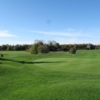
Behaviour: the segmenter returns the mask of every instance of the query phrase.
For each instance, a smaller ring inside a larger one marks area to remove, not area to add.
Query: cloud
[[[79,43],[78,39],[73,37],[71,38],[66,39],[64,38],[59,38],[55,40],[61,44],[72,44]]]
[[[0,40],[0,45],[7,44],[12,45],[21,44],[19,45],[28,44],[33,44],[35,42],[32,40],[25,40],[27,41],[23,40],[16,40],[8,39],[10,40],[6,39],[7,40],[2,39],[4,40]]]
[[[52,32],[40,31],[30,31],[30,32],[42,34],[52,35],[59,36],[70,36],[71,37],[80,36],[81,34],[80,33],[82,32]]]
[[[70,28],[68,28],[67,31],[76,31],[74,29]]]
[[[11,34],[6,30],[2,30],[4,31],[0,31],[0,37],[18,37],[15,35]]]
[[[85,44],[89,43],[96,44],[96,45],[100,43],[100,40],[98,39],[99,40],[95,39],[84,39],[76,38],[72,37],[68,38],[67,39],[62,37],[63,38],[57,38],[55,39],[58,43],[63,44]]]
[[[98,38],[96,39],[100,38],[100,36],[99,36],[95,34],[93,36],[92,32],[91,34],[87,32],[83,32],[82,30],[78,31],[76,31],[73,29],[68,29],[68,31],[66,32],[53,32],[39,31],[33,31],[35,30],[29,32],[36,33],[49,35],[58,36],[71,37],[76,37],[89,38]]]
[[[14,41],[13,43],[11,42],[10,44],[15,44],[13,45],[18,44],[22,44],[20,45],[27,44],[33,44],[35,42],[31,40],[32,41],[28,40],[30,41]]]

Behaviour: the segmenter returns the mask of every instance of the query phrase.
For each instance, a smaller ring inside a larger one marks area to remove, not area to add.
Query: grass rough
[[[82,50],[77,52],[75,55],[71,55],[67,52],[60,52],[44,54],[32,55],[27,52],[22,51],[18,52],[19,51],[13,51],[3,52],[4,56],[3,58],[0,58],[0,100],[100,100],[100,51],[98,50],[93,50],[88,51]]]

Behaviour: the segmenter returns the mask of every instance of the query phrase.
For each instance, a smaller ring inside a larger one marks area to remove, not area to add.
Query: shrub
[[[74,48],[70,48],[69,53],[74,54],[76,53],[76,49]]]
[[[3,54],[0,54],[1,57],[3,57]]]
[[[35,44],[31,46],[30,51],[31,54],[37,54],[38,53],[37,48],[38,46],[39,45]]]
[[[48,46],[46,45],[39,45],[38,48],[38,53],[48,53],[49,51]]]

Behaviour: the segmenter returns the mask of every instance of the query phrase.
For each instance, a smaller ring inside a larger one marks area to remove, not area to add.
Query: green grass
[[[99,50],[89,51],[81,50],[83,51],[77,51],[76,55],[72,55],[67,52],[60,52],[45,54],[32,55],[27,52],[21,51],[19,52],[15,51],[3,52],[4,56],[0,61],[0,100],[100,100],[100,52]]]

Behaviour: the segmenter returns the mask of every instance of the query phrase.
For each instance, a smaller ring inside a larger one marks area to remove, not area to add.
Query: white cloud
[[[69,36],[73,37],[77,36],[81,36],[81,32],[80,31],[78,32],[52,32],[40,31],[30,31],[30,32],[42,34],[52,35],[59,36]]]
[[[77,31],[77,32],[72,29],[67,29],[70,31],[64,32],[53,32],[39,31],[33,31],[35,30],[29,32],[36,33],[49,35],[58,36],[71,37],[77,37],[90,38],[100,38],[100,36],[99,36],[95,34],[94,35],[92,34],[80,31]]]
[[[35,42],[31,40],[32,41],[28,40],[30,41],[15,41],[12,43],[11,41],[11,44],[15,45],[16,44],[23,44],[21,45],[26,44],[33,44]]]
[[[99,44],[100,42],[100,40],[94,39],[90,40],[92,39],[82,39],[82,40],[78,38],[71,37],[69,38],[65,39],[67,38],[56,38],[55,40],[61,44],[84,44],[82,43],[88,44],[86,43]]]
[[[4,31],[0,31],[0,37],[18,37],[15,35],[11,34],[6,30],[2,30]]]
[[[33,44],[34,42],[35,41],[30,41],[26,40],[28,41],[22,41],[24,40],[20,41],[19,40],[17,41],[18,40],[14,41],[12,40],[6,41],[2,40],[1,42],[0,40],[0,45],[7,44],[11,45],[22,44],[20,45],[27,44]]]
[[[68,28],[67,31],[76,31],[74,29],[70,28]]]

